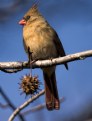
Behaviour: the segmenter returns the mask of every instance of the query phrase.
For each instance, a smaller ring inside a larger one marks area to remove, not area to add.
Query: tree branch
[[[34,101],[39,97],[44,94],[45,91],[43,90],[41,91],[36,95],[35,95],[23,104],[15,110],[9,118],[8,121],[13,121],[13,120],[18,113],[19,115],[19,112],[32,102]]]
[[[92,50],[88,50],[88,51],[81,52],[73,54],[68,55],[64,57],[62,57],[46,60],[39,60],[33,63],[32,66],[33,70],[35,68],[41,68],[49,66],[58,65],[74,61],[78,60],[82,60],[88,57],[92,57]],[[1,71],[6,70],[5,72],[7,72],[12,69],[13,70],[17,70],[18,68],[18,71],[27,68],[25,69],[30,68],[30,64],[26,61],[24,62],[0,62],[0,69]],[[8,121],[12,121],[19,112],[32,102],[38,98],[40,96],[44,94],[44,90],[40,91],[37,95],[35,95],[19,107],[13,112],[11,116],[10,116]],[[43,108],[44,108],[44,105],[43,105],[39,108],[39,105],[37,108],[36,106],[36,109],[40,109]],[[12,70],[11,72],[13,72]]]
[[[89,51],[85,51],[73,54],[68,55],[64,57],[54,58],[56,59],[43,60],[39,60],[35,62],[32,64],[32,68],[40,68],[54,65],[58,65],[63,64],[67,62],[67,63],[70,62],[78,60],[82,60],[88,57],[92,57],[92,50],[87,50]],[[23,62],[0,62],[0,70],[2,71],[4,69],[25,69],[26,67],[26,69],[31,67],[30,66],[27,61]]]
[[[21,113],[23,115],[27,115],[34,112],[44,109],[46,107],[46,103],[42,103],[44,104],[40,104],[26,111]],[[64,102],[65,100],[65,98],[63,97],[61,98],[60,99],[60,103]]]
[[[32,102],[36,100],[37,98],[38,100],[38,96],[39,97],[45,93],[45,90],[40,91],[38,94],[35,95],[23,104],[15,110],[9,118],[8,121],[13,121],[13,120],[17,114],[19,114],[21,110],[25,108],[27,106]],[[34,112],[42,109],[47,105],[45,103],[40,105],[33,107],[35,108],[32,108],[29,110],[20,114],[24,115],[31,113],[29,112]],[[61,98],[60,101],[61,103],[64,102],[65,98]]]
[[[14,105],[7,96],[4,92],[0,86],[0,92],[3,97],[8,104],[14,112],[15,108],[16,110],[16,107]],[[23,117],[20,113],[18,115],[20,119],[20,121],[26,121],[24,119],[24,115]]]

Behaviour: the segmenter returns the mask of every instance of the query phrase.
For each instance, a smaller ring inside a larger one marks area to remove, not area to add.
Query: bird
[[[29,60],[42,60],[51,59],[59,57],[62,57],[66,55],[62,44],[59,37],[57,33],[51,25],[50,27],[50,25],[44,17],[39,11],[38,8],[38,4],[33,4],[32,6],[27,12],[24,16],[19,22],[19,24],[23,26],[23,40],[24,48],[28,56]],[[60,108],[60,104],[58,91],[57,86],[55,70],[56,70],[56,66],[49,66],[51,67],[47,67],[41,68],[43,72],[44,83],[45,91],[45,98],[47,110],[51,111],[54,110],[59,110]],[[68,67],[67,63],[64,63],[64,64],[67,70],[68,68]],[[30,55],[29,56],[29,51],[32,54]]]

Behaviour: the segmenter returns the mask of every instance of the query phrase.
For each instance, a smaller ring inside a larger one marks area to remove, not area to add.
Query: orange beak
[[[23,19],[19,21],[20,26],[21,25],[25,25],[26,23],[27,22]]]

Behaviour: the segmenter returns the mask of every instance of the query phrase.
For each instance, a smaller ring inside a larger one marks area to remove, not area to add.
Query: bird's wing
[[[54,42],[57,50],[58,55],[61,57],[62,57],[66,55],[62,44],[56,32],[54,30],[55,36],[53,39]],[[68,67],[67,63],[64,63],[64,64],[66,68],[67,70],[68,68]]]

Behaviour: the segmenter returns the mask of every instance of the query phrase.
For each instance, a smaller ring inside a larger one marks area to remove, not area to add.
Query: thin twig
[[[88,51],[81,52],[73,54],[68,55],[64,57],[54,58],[56,59],[43,60],[39,60],[33,63],[32,68],[41,68],[49,66],[58,65],[63,64],[67,62],[67,63],[70,62],[78,60],[82,60],[88,57],[92,57],[92,50],[88,50]],[[0,62],[0,70],[5,69],[21,69],[21,68],[25,69],[26,67],[26,69],[31,67],[30,66],[27,61],[23,62]]]
[[[21,113],[22,115],[26,115],[40,110],[44,109],[46,107],[46,103],[45,103],[38,105],[26,111]],[[65,101],[65,98],[63,97],[61,98],[60,99],[60,103],[61,103]]]
[[[13,120],[17,114],[20,114],[18,113],[32,102],[34,101],[39,97],[44,94],[45,91],[43,90],[41,91],[36,95],[35,95],[23,104],[15,110],[9,118],[8,121],[13,121]]]
[[[16,108],[12,102],[10,100],[0,86],[0,92],[3,97],[8,104],[14,112],[15,108],[16,110]],[[19,117],[21,121],[25,121],[23,116],[20,114],[18,114]]]
[[[44,109],[46,107],[46,103],[42,103],[44,104],[40,104],[28,110],[21,113],[19,114],[26,115],[27,115],[34,112]],[[10,106],[7,104],[1,104],[0,102],[0,107],[3,108],[8,108]],[[65,98],[63,97],[61,98],[60,99],[60,103],[64,102],[65,100]]]

